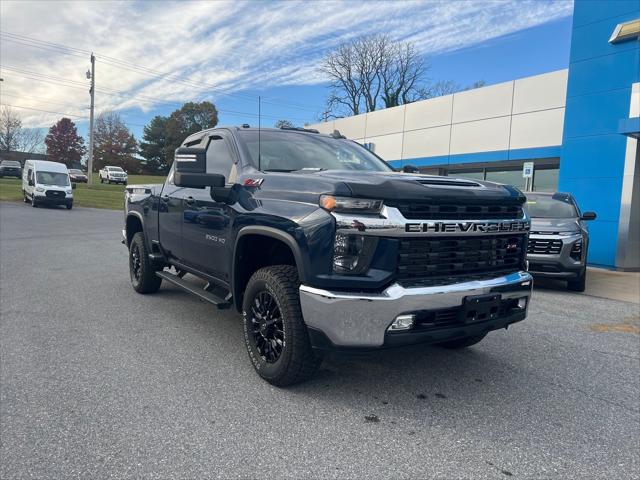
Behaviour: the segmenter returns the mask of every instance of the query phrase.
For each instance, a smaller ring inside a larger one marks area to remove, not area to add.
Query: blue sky
[[[56,112],[72,115],[83,135],[87,132],[88,97],[86,75],[89,51],[97,52],[97,111],[118,110],[139,139],[143,126],[156,114],[167,115],[184,101],[209,99],[220,109],[220,124],[257,123],[257,96],[262,95],[263,126],[271,126],[279,117],[300,124],[317,121],[329,90],[317,68],[323,56],[341,43],[361,35],[382,32],[402,41],[411,41],[432,66],[427,76],[433,80],[452,80],[463,86],[481,79],[491,84],[568,67],[572,5],[569,1],[500,0],[496,1],[456,1],[358,2],[354,0],[314,2],[70,2],[20,2],[0,1],[0,64],[4,81],[0,85],[0,103],[14,106],[27,126],[46,127],[62,116]],[[156,72],[171,72],[169,78]]]

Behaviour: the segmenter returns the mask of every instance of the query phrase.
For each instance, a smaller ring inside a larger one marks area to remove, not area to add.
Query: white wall
[[[515,149],[554,146],[561,145],[568,71],[566,69],[512,81],[378,111],[308,126],[330,134],[335,128],[349,138],[374,143],[376,153],[387,160],[396,160]]]

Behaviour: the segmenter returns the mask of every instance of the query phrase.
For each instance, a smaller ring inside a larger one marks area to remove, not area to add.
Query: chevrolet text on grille
[[[529,230],[530,226],[530,222],[518,221],[496,222],[449,222],[427,221],[429,222],[405,223],[405,231],[409,233],[451,233],[458,232],[462,233],[473,232],[484,232],[488,233],[495,232],[525,232]]]

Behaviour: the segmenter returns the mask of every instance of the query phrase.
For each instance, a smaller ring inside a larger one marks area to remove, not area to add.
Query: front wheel
[[[144,236],[143,232],[137,232],[131,240],[129,248],[129,266],[131,282],[135,291],[142,294],[157,292],[161,285],[162,279],[156,275],[156,268],[154,268],[149,258]]]
[[[36,208],[38,205],[35,194],[31,196],[31,204],[33,208]]]
[[[72,203],[68,203],[67,205],[66,203],[66,208],[69,210],[71,210],[73,206],[73,204]]]
[[[478,343],[485,338],[487,334],[485,333],[480,335],[465,337],[455,340],[439,343],[437,344],[440,346],[449,349],[459,349],[469,347]]]
[[[311,377],[318,370],[323,358],[312,349],[302,315],[298,293],[299,283],[296,267],[288,265],[278,265],[263,268],[255,272],[250,279],[245,290],[243,302],[243,322],[245,341],[250,359],[256,371],[263,379],[276,386],[282,387],[299,383]]]
[[[577,279],[568,281],[567,284],[568,290],[579,292],[584,292],[586,288],[586,269],[581,272],[581,274]]]

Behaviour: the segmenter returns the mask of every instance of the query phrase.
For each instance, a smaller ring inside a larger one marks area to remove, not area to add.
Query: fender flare
[[[144,219],[143,217],[139,212],[135,211],[128,211],[125,220],[125,229],[127,237],[127,247],[129,242],[128,236],[129,237],[128,225],[128,221],[130,217],[134,217],[138,219],[140,221],[142,228],[143,233],[145,228]],[[146,246],[149,247],[149,245]]]
[[[231,268],[231,279],[232,295],[236,298],[235,276],[237,252],[238,244],[242,237],[249,235],[260,235],[280,240],[290,248],[294,257],[298,271],[298,275],[301,283],[305,282],[306,276],[306,271],[304,259],[301,248],[292,235],[276,228],[265,226],[244,226],[236,235],[233,252]]]

